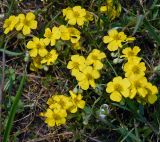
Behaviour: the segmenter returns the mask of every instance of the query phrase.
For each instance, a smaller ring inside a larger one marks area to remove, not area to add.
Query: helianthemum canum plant
[[[130,34],[131,28],[123,23],[116,23],[116,21],[123,12],[125,10],[118,0],[106,0],[102,2],[97,2],[88,6],[75,5],[63,7],[55,17],[50,16],[51,21],[42,26],[45,28],[41,30],[39,19],[46,20],[43,16],[39,17],[39,12],[30,12],[9,16],[4,22],[3,27],[5,36],[9,36],[16,35],[17,41],[24,42],[17,45],[23,48],[25,53],[26,69],[29,73],[36,74],[36,78],[41,78],[41,74],[48,81],[53,77],[52,84],[55,88],[51,95],[44,99],[46,102],[46,108],[40,111],[39,115],[49,128],[67,124],[72,125],[72,124],[76,125],[76,134],[81,125],[86,125],[83,131],[87,137],[90,128],[89,121],[104,122],[108,129],[113,129],[129,138],[134,137],[125,125],[115,114],[115,121],[113,115],[119,111],[116,107],[129,111],[137,108],[139,108],[133,111],[139,116],[139,111],[145,111],[141,109],[155,103],[158,99],[158,88],[152,81],[152,77],[149,77],[148,73],[154,73],[154,70],[149,72],[149,67],[145,58],[145,56],[141,56],[143,49],[137,41],[142,37],[136,38],[135,34]],[[113,126],[117,121],[118,123],[114,125],[121,125],[123,129]],[[135,123],[134,129],[137,133],[137,128]],[[77,123],[84,123],[78,126]],[[122,112],[122,117],[126,116]],[[97,129],[95,126],[91,130]],[[57,86],[61,89],[58,89],[54,86]],[[95,8],[96,12],[91,9]],[[150,124],[146,120],[146,124]]]

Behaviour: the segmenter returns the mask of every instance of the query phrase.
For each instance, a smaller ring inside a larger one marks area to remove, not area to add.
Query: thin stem
[[[106,58],[107,62],[112,69],[116,76],[118,76],[117,72],[115,70],[111,64],[108,59],[107,60]]]

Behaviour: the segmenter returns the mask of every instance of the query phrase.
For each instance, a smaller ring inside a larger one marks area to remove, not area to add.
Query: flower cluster
[[[3,29],[4,27],[4,30],[5,28],[4,33],[7,34],[15,28],[18,31],[23,31],[21,32],[25,35],[27,35],[31,33],[31,29],[36,29],[37,27],[37,21],[35,19],[35,15],[31,12],[27,13],[26,15],[22,14],[20,14],[17,16],[13,15],[9,17],[9,18],[4,21]]]
[[[73,91],[69,91],[70,95],[71,95],[70,97],[63,95],[54,95],[50,98],[48,99],[47,103],[49,106],[45,112],[40,113],[41,116],[45,117],[45,123],[47,123],[49,127],[58,126],[66,123],[66,118],[68,113],[76,113],[78,110],[78,108],[83,109],[85,106],[85,102],[86,101],[82,100],[82,96],[81,94],[77,94],[77,96]]]
[[[44,41],[46,45],[47,45],[51,44],[49,45],[54,46],[56,42],[56,40],[60,39],[66,41],[70,40],[72,44],[73,43],[77,43],[79,41],[80,37],[80,31],[77,29],[73,27],[68,27],[64,25],[60,25],[62,26],[56,27],[54,26],[52,29],[52,30],[49,28],[45,29],[45,33],[44,35],[45,39]]]
[[[115,18],[119,17],[119,16],[121,12],[121,6],[119,2],[114,0],[115,1],[111,0],[106,0],[105,4],[104,5],[100,7],[100,11],[103,13],[107,13],[106,14],[110,20],[114,20]]]
[[[122,50],[123,55],[120,57],[123,57],[128,61],[124,64],[123,69],[125,73],[125,78],[123,79],[119,76],[114,78],[113,81],[108,83],[107,86],[106,91],[107,93],[111,93],[110,98],[110,99],[114,101],[119,102],[124,98],[136,99],[139,103],[144,104],[148,103],[151,104],[155,103],[155,102],[157,99],[158,90],[156,86],[147,81],[147,79],[145,76],[146,67],[144,62],[142,62],[140,57],[139,57],[136,55],[140,52],[140,48],[137,46],[132,47],[134,48],[128,47]]]
[[[127,35],[123,32],[119,32],[115,29],[111,29],[110,31],[109,29],[108,35],[103,37],[103,42],[107,44],[108,44],[107,47],[109,51],[114,51],[118,50],[118,49],[123,47],[122,43],[125,43],[134,41],[136,39],[133,37],[127,37]]]
[[[29,50],[29,54],[32,59],[32,61],[30,65],[30,70],[34,71],[38,71],[36,70],[41,69],[45,67],[46,66],[53,65],[56,60],[58,56],[58,54],[55,49],[47,50],[45,43],[43,38],[33,37],[34,38],[27,43],[27,47]]]
[[[65,9],[63,9],[63,16],[64,16],[66,21],[68,21],[68,24],[71,25],[75,25],[77,24],[79,26],[83,26],[85,22],[92,21],[93,19],[93,15],[91,13],[80,6],[74,6],[73,8],[69,7]]]
[[[106,58],[106,54],[97,49],[93,49],[91,53],[90,53],[86,59],[82,56],[78,55],[72,55],[71,57],[71,61],[68,62],[67,68],[72,70],[71,71],[72,76],[76,77],[77,82],[78,80],[78,84],[83,90],[87,90],[91,84],[91,87],[95,88],[96,86],[95,79],[98,79],[100,76],[100,72],[99,72],[103,67],[103,63],[100,61],[105,58]]]
[[[32,59],[32,64],[31,62],[30,69],[33,71],[37,71],[38,69],[42,69],[46,67],[54,64],[58,56],[58,54],[55,49],[53,49],[49,47],[48,48],[50,48],[50,50],[47,49],[47,45],[48,46],[53,46],[55,45],[57,40],[61,40],[66,41],[70,40],[72,44],[75,44],[79,42],[80,36],[80,31],[73,27],[67,27],[63,25],[62,25],[58,27],[55,26],[51,28],[53,29],[47,28],[45,29],[44,38],[33,37],[33,39],[28,42],[27,45],[27,49],[29,50],[29,54]]]

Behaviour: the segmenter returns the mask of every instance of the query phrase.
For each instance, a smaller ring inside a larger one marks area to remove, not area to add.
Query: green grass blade
[[[138,15],[140,16],[137,16],[136,20],[137,18],[136,22],[137,20],[136,25],[135,27],[132,35],[134,35],[142,24],[143,22],[144,16],[143,15]]]
[[[5,49],[0,49],[0,52],[4,52],[6,54],[10,56],[19,56],[25,54],[23,53],[18,53],[9,51]]]
[[[21,95],[23,87],[26,77],[26,75],[24,74],[21,80],[18,90],[16,94],[15,99],[13,103],[10,111],[9,116],[6,127],[4,132],[3,141],[1,142],[8,142],[9,136],[12,126],[14,118],[16,113],[16,109]]]
[[[144,21],[144,25],[145,29],[149,32],[149,34],[153,39],[157,41],[158,45],[160,45],[160,35],[156,32],[154,27],[151,25],[149,21],[145,20]]]

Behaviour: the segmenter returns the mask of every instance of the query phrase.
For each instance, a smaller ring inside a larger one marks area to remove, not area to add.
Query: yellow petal
[[[51,39],[51,46],[54,46],[56,44],[56,40],[55,39]]]
[[[97,60],[98,61],[95,61],[93,65],[94,65],[94,69],[99,70],[101,70],[103,67],[103,65],[101,61]]]
[[[29,27],[25,25],[24,24],[23,30],[22,30],[24,35],[30,34],[31,31]]]
[[[118,48],[118,43],[116,41],[112,41],[108,44],[107,48],[111,51],[116,51]]]
[[[29,21],[34,20],[35,19],[35,15],[31,12],[29,12],[28,14],[27,12],[26,19]]]
[[[92,79],[93,80],[89,80],[89,84],[94,88],[96,87],[95,81]]]
[[[155,102],[156,100],[157,102],[157,96],[155,95],[149,95],[148,97],[148,101],[150,104],[154,104]]]
[[[112,94],[111,92],[110,98],[112,101],[119,102],[123,99],[122,98],[121,94],[117,92],[113,92]]]
[[[89,84],[88,80],[83,80],[82,82],[81,80],[78,84],[83,90],[87,90],[89,88]]]
[[[144,98],[144,96],[145,98],[147,94],[147,90],[144,88],[140,88],[138,89],[137,90],[139,95]]]
[[[110,37],[113,37],[117,35],[118,33],[119,32],[115,29],[111,29],[111,31],[110,29],[108,33]]]
[[[82,109],[83,109],[85,105],[85,101],[83,100],[82,100],[78,102],[77,106]]]
[[[27,48],[30,49],[36,48],[36,47],[33,41],[29,41],[27,44]]]
[[[8,28],[6,28],[4,32],[5,34],[9,33],[10,29]]]
[[[68,22],[68,24],[73,25],[77,24],[76,23],[76,19],[74,17],[72,20],[71,18]]]
[[[36,48],[31,50],[30,49],[29,53],[31,57],[36,57],[38,52]]]
[[[141,49],[137,46],[134,46],[133,50],[136,55],[140,52]]]
[[[33,20],[34,21],[30,21],[30,28],[32,29],[36,29],[37,27],[37,21]]]
[[[38,50],[39,55],[42,57],[45,57],[43,56],[47,55],[48,51],[44,48],[42,48]]]
[[[81,17],[77,19],[77,23],[80,27],[81,26],[84,24],[84,17]]]
[[[19,31],[23,28],[23,24],[21,23],[17,23],[19,24],[15,24],[17,25],[15,26],[17,31]]]
[[[107,85],[106,92],[109,93],[113,92],[114,90],[114,86],[113,82],[111,82],[107,83]]]
[[[112,37],[108,36],[104,36],[103,38],[103,42],[106,43],[108,43],[112,41],[114,39]]]
[[[51,127],[55,126],[55,120],[52,118],[46,118],[45,123],[47,123],[49,127]]]
[[[100,74],[98,70],[92,70],[92,72],[90,72],[92,75],[94,79],[98,79],[100,76]]]
[[[46,46],[49,45],[50,41],[50,39],[49,38],[45,38],[43,41]]]
[[[105,6],[101,6],[100,9],[101,12],[106,12],[107,11],[107,7]]]
[[[75,104],[74,106],[70,108],[70,112],[72,113],[76,113],[77,111],[77,106]]]
[[[69,61],[67,67],[68,69],[72,69],[74,66],[74,62],[73,61]]]
[[[129,97],[130,93],[129,89],[127,89],[121,92],[121,93],[125,98]]]

